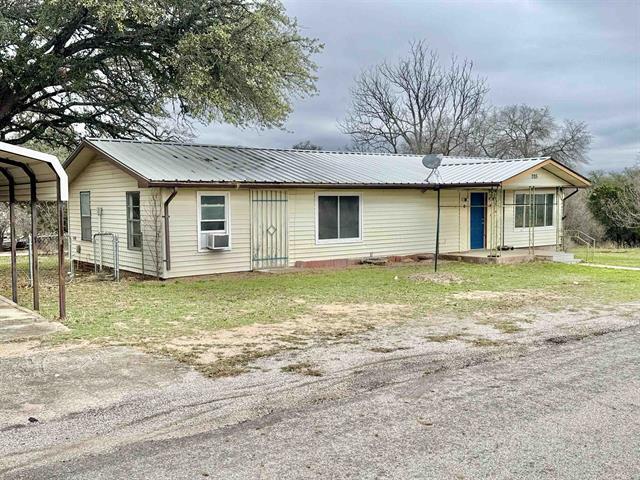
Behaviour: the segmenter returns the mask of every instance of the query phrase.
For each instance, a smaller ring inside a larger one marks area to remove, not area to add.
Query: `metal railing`
[[[119,281],[120,277],[119,266],[119,240],[117,234],[109,232],[100,232],[93,234],[93,252],[94,272],[96,275],[103,272],[104,268],[102,254],[102,245],[100,245],[100,257],[97,261],[97,250],[96,237],[110,237],[112,240],[112,250],[113,280]]]
[[[588,262],[592,262],[594,261],[596,245],[596,239],[582,231],[575,229],[565,230],[565,238],[573,240],[575,242],[585,246],[586,250],[585,261]]]

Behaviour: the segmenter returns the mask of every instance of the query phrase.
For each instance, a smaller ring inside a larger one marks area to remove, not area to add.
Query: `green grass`
[[[402,264],[386,267],[359,267],[330,270],[309,270],[277,274],[253,273],[220,275],[207,278],[161,281],[126,278],[119,283],[99,281],[86,276],[74,280],[67,288],[68,318],[63,321],[71,331],[53,338],[57,341],[74,339],[142,345],[157,343],[182,335],[198,335],[204,332],[257,323],[270,323],[288,320],[313,311],[314,306],[339,303],[401,304],[410,306],[406,316],[416,318],[426,315],[466,315],[480,311],[509,312],[522,307],[560,308],[579,306],[584,302],[602,303],[640,300],[640,272],[589,268],[578,266],[537,262],[517,265],[477,265],[442,261],[440,269],[462,279],[461,283],[441,284],[411,280],[413,274],[431,272],[432,265]],[[42,303],[44,316],[55,317],[57,294],[53,275],[54,262],[43,259]],[[491,297],[454,295],[474,291],[507,292],[514,289],[532,290],[536,297]],[[0,263],[0,293],[10,297],[9,265],[4,258]],[[30,292],[23,285],[19,301],[30,307]],[[20,258],[20,271],[25,272],[26,258]],[[21,273],[21,282],[27,278]]]
[[[616,248],[597,248],[592,258],[588,259],[593,263],[608,265],[640,267],[640,248],[614,249]],[[579,247],[570,251],[578,258],[585,261],[587,260],[587,252],[585,247]]]

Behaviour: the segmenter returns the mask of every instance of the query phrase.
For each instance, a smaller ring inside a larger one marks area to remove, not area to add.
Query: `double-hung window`
[[[203,249],[206,245],[206,234],[213,233],[228,234],[228,228],[229,211],[228,202],[228,193],[210,193],[198,192],[198,245],[199,249]]]
[[[127,192],[126,195],[127,223],[127,247],[131,250],[140,250],[142,246],[141,217],[140,212],[140,192]]]
[[[537,194],[531,195],[527,193],[515,193],[515,227],[520,228],[553,226],[554,206],[555,195],[552,193]]]
[[[92,241],[91,211],[90,192],[88,191],[84,191],[79,193],[80,203],[80,210],[81,232],[81,240],[86,241]]]
[[[321,243],[347,241],[356,241],[361,240],[362,236],[361,219],[361,196],[357,194],[350,194],[318,194],[317,199],[317,242]]]

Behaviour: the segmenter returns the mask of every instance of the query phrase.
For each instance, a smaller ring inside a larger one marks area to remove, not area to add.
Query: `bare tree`
[[[313,143],[309,140],[305,140],[307,141],[302,141],[292,146],[293,149],[300,150],[323,150],[323,147],[319,145]]]
[[[476,128],[468,149],[485,156],[503,158],[545,156],[550,156],[559,161],[571,166],[587,163],[587,152],[591,142],[591,136],[585,123],[567,120],[560,124],[555,121],[548,107],[537,108],[526,105],[512,105],[486,111],[480,116],[481,124]]]
[[[362,73],[351,90],[352,102],[346,117],[340,125],[341,130],[352,137],[355,148],[359,150],[380,150],[395,153],[434,153],[451,154],[464,150],[477,124],[477,117],[481,113],[487,91],[486,80],[473,74],[473,62],[466,60],[460,61],[454,56],[447,67],[443,66],[436,52],[422,41],[411,44],[409,54],[396,64],[383,63]]]

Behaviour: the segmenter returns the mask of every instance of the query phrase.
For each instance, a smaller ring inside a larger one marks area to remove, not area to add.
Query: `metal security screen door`
[[[251,219],[252,269],[258,269],[284,267],[288,266],[288,245],[287,210],[288,200],[286,191],[276,190],[251,190]]]

